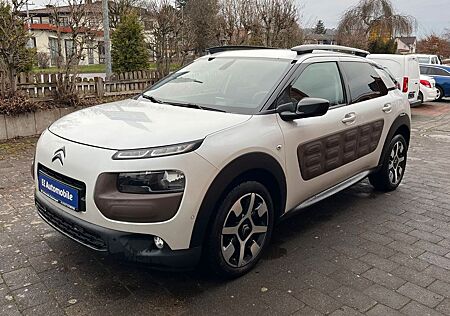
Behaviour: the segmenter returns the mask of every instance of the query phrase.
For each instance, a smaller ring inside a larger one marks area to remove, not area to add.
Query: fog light
[[[158,249],[162,249],[164,246],[164,241],[159,237],[155,236],[154,238],[154,242],[156,246]]]

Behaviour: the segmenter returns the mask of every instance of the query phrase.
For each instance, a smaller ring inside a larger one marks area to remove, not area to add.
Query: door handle
[[[386,113],[390,113],[392,110],[392,105],[388,103],[389,104],[385,104],[382,109],[382,111]]]
[[[343,123],[346,124],[351,124],[355,122],[356,118],[356,114],[353,112],[346,114],[342,120]]]

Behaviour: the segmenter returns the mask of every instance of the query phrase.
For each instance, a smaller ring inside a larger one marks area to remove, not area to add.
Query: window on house
[[[105,47],[104,42],[98,42],[98,48],[99,62],[100,64],[104,64],[105,62]]]
[[[49,40],[50,58],[51,64],[52,66],[56,66],[57,65],[58,57],[58,42],[57,38],[54,38],[50,37]]]
[[[36,48],[36,38],[34,37],[30,37],[27,43],[27,47],[30,48]]]
[[[75,52],[75,48],[73,40],[67,40],[66,38],[65,43],[65,53],[66,61],[70,61],[70,59],[74,56]]]

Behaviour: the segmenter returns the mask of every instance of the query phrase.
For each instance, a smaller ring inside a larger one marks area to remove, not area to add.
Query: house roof
[[[316,30],[312,29],[305,29],[305,38],[308,40],[312,39],[315,40],[333,40],[337,37],[336,36],[337,33],[335,29],[326,29],[326,33],[324,34],[318,34],[314,32]]]
[[[412,44],[416,43],[417,39],[416,37],[398,37],[397,39],[401,41],[405,44],[409,46],[410,45],[414,45]]]
[[[71,11],[71,7],[69,6],[56,6],[48,5],[43,8],[34,9],[30,10],[29,11],[30,16],[47,16],[52,14],[56,11],[55,10],[59,13],[70,13]],[[82,4],[84,7],[84,5],[88,6],[88,11],[91,13],[101,13],[102,11],[102,2],[100,1],[96,1],[89,4]],[[21,11],[22,15],[26,15],[26,11]]]

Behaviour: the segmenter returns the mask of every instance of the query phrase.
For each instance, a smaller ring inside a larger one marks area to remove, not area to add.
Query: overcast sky
[[[433,32],[439,34],[441,34],[445,28],[450,28],[450,0],[392,0],[397,12],[414,16],[417,20],[418,24],[417,36],[421,37],[425,36]],[[303,27],[309,27],[314,26],[318,19],[323,19],[327,28],[332,28],[337,26],[340,16],[350,7],[356,4],[359,0],[296,0],[300,6],[301,16],[301,23]],[[49,3],[49,0],[29,0],[35,4],[35,6],[31,6],[30,9],[42,6]],[[63,3],[65,0],[52,0],[51,3]]]
[[[400,13],[414,16],[417,20],[418,25],[417,36],[422,37],[434,32],[440,35],[445,28],[450,28],[450,0],[391,0],[395,7],[396,11]],[[327,27],[333,27],[337,26],[340,16],[350,7],[358,3],[358,0],[296,0],[302,8],[301,11],[303,26],[308,27],[316,23],[318,19],[322,19]]]

